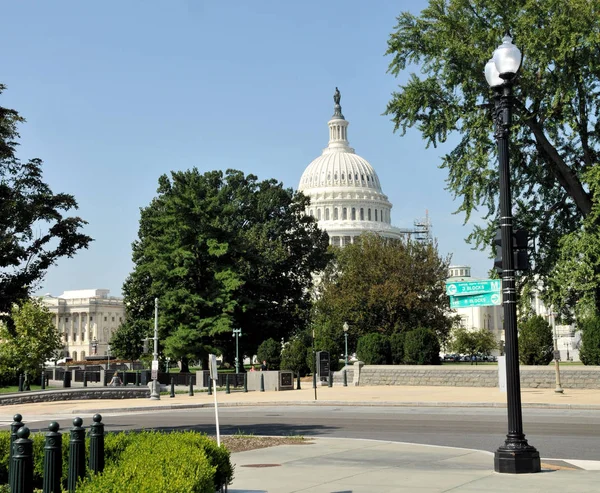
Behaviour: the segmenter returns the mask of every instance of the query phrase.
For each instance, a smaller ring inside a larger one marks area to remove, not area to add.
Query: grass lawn
[[[0,387],[0,394],[7,393],[14,393],[18,392],[18,386],[9,386],[7,387]],[[39,385],[30,385],[30,387],[31,391],[40,390],[41,390],[41,386]],[[57,388],[55,387],[46,387],[47,390]]]

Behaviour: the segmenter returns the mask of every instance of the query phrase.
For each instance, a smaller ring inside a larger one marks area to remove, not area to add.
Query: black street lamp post
[[[343,327],[344,334],[345,338],[345,366],[348,366],[348,334],[349,326],[347,322],[344,322]]]
[[[236,346],[235,367],[236,374],[240,373],[239,356],[239,339],[242,335],[242,330],[243,329],[239,328],[237,329],[233,329],[233,337],[235,338]]]
[[[495,92],[495,106],[494,117],[496,129],[495,134],[498,149],[500,186],[500,218],[502,261],[502,283],[505,339],[508,422],[508,433],[505,441],[495,453],[495,471],[502,473],[532,473],[541,471],[539,452],[528,443],[523,432],[517,330],[517,315],[514,261],[513,254],[513,225],[510,182],[509,151],[509,138],[513,103],[512,88],[521,63],[521,52],[512,42],[511,36],[507,34],[503,39],[503,43],[494,51],[493,57],[485,66],[486,79]]]

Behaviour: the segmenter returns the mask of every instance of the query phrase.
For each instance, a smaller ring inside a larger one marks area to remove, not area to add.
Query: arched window
[[[355,174],[355,181],[358,181],[358,174]]]
[[[314,212],[311,208],[310,212],[310,216],[313,217],[314,217]]]
[[[334,179],[337,181],[338,180],[338,176],[337,171],[334,175]]]
[[[81,354],[81,360],[85,360],[85,355],[86,357],[85,351],[82,351]]]
[[[343,172],[341,175],[341,179],[344,180],[345,179],[345,175]]]
[[[72,356],[74,361],[78,361],[77,356],[77,352],[75,351],[71,354],[74,356]]]
[[[363,175],[361,175],[361,180],[364,181],[365,180],[365,176]]]
[[[379,210],[375,209],[375,221],[378,221],[378,211]]]
[[[334,220],[338,220],[338,208],[334,208],[333,211],[333,218]]]
[[[351,214],[351,218],[352,220],[356,220],[356,209],[354,208],[352,208]]]
[[[364,221],[364,208],[361,208],[360,211],[360,220],[363,221]]]
[[[367,175],[367,180],[369,183],[370,179],[370,175]]]
[[[321,209],[319,209],[321,208],[317,209],[317,220],[321,220]]]
[[[372,218],[371,217],[371,210],[369,207],[368,212],[368,219],[370,222]]]
[[[347,208],[344,207],[342,210],[342,218],[343,220],[347,220]]]
[[[330,212],[329,208],[326,208],[325,211],[325,220],[329,220],[330,218]]]

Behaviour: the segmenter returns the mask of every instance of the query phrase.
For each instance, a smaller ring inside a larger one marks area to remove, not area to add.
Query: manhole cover
[[[268,467],[277,467],[282,465],[280,464],[248,464],[246,465],[242,465],[242,467],[265,468]]]

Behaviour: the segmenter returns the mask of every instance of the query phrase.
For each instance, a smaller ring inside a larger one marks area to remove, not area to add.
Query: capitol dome
[[[334,113],[329,123],[329,143],[320,156],[312,161],[302,175],[298,189],[311,199],[307,213],[316,218],[320,228],[326,230],[330,237],[330,243],[335,246],[342,246],[354,242],[354,238],[365,232],[374,232],[387,237],[399,239],[403,236],[401,230],[392,226],[390,215],[392,205],[382,190],[378,176],[369,162],[355,153],[354,149],[350,147],[347,137],[347,128],[349,123],[341,113],[340,94],[336,87]]]

